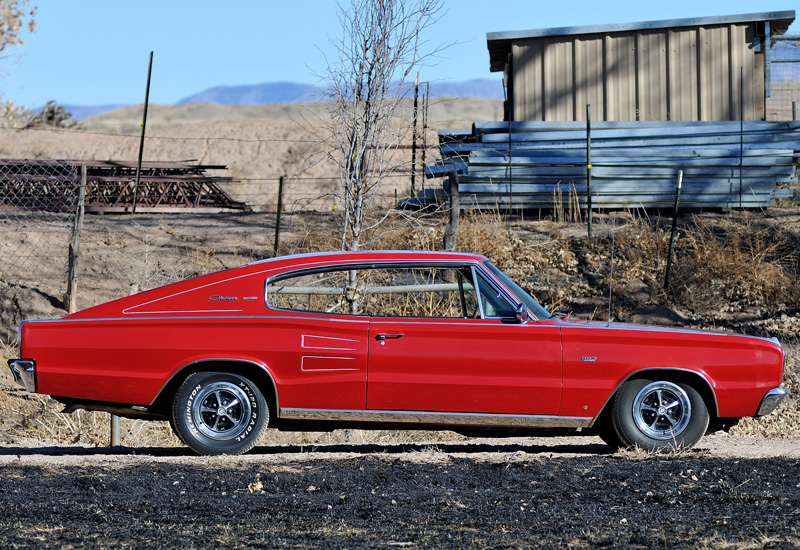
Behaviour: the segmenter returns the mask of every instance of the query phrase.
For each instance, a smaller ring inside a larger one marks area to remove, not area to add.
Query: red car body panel
[[[55,320],[25,322],[20,328],[21,357],[36,361],[36,391],[72,402],[98,402],[147,407],[153,404],[167,385],[186,371],[208,362],[234,362],[256,366],[273,380],[277,415],[288,409],[343,411],[405,411],[554,416],[582,419],[584,427],[593,423],[619,387],[630,377],[653,370],[680,372],[705,386],[711,398],[710,413],[719,417],[754,416],[765,393],[781,384],[784,352],[777,343],[766,339],[672,328],[547,319],[517,323],[501,318],[414,318],[332,314],[271,309],[265,303],[266,280],[286,272],[344,266],[422,263],[465,266],[491,277],[482,265],[483,256],[453,253],[375,252],[318,254],[273,259],[185,281],[104,304]]]
[[[561,335],[557,326],[506,324],[498,320],[405,320],[376,318],[370,323],[371,342],[367,407],[372,410],[444,411],[508,414],[558,415],[561,398]],[[382,346],[374,337],[377,333],[403,334],[402,338],[385,340]]]

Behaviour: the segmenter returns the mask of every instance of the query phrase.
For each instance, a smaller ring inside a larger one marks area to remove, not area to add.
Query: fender
[[[248,359],[220,358],[205,358],[192,361],[184,365],[174,372],[158,391],[155,398],[151,401],[150,406],[154,405],[163,398],[165,393],[170,386],[177,385],[176,381],[185,379],[187,370],[191,371],[206,370],[193,368],[207,363],[226,364],[236,363],[255,367],[264,373],[269,379],[272,385],[272,400],[268,402],[274,405],[276,413],[280,410],[277,386],[274,376],[266,364],[253,360]],[[173,396],[169,396],[171,402]]]
[[[640,377],[642,374],[655,371],[660,372],[675,372],[687,375],[700,380],[705,383],[708,395],[712,397],[712,403],[713,409],[708,412],[718,417],[719,411],[716,394],[712,384],[704,374],[690,369],[670,367],[649,367],[637,370],[631,373],[620,382],[609,395],[602,405],[593,419],[589,427],[592,427],[605,410],[607,405],[625,383],[632,379]],[[701,395],[705,394],[701,390]]]

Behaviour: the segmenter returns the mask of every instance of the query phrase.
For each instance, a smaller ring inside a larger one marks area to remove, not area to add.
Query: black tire
[[[626,445],[621,439],[614,428],[612,420],[609,415],[606,419],[600,419],[603,421],[596,431],[596,435],[601,438],[603,442],[615,449],[624,448]]]
[[[639,447],[649,451],[664,451],[689,448],[696,444],[705,433],[709,423],[709,414],[705,402],[697,391],[690,385],[663,380],[636,379],[624,384],[615,398],[611,412],[613,429],[625,447]]]
[[[235,374],[216,372],[200,372],[188,376],[176,393],[172,410],[173,426],[178,437],[197,453],[205,455],[236,454],[244,453],[257,444],[267,427],[269,419],[269,411],[266,401],[257,386],[247,378]]]
[[[170,414],[169,417],[169,425],[173,432],[184,445],[186,445],[186,441],[184,441],[182,437],[177,428],[174,418],[172,414]]]

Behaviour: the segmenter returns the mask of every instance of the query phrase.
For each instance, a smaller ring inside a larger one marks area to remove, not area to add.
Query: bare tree
[[[27,27],[29,31],[33,31],[35,27],[35,18],[36,8],[30,6],[30,0],[0,0],[0,61],[4,61],[11,57],[6,51],[7,48],[23,44],[21,33],[23,29]],[[6,120],[17,121],[24,114],[24,110],[11,102],[2,100],[2,94],[0,94],[0,120]]]
[[[415,70],[438,51],[421,53],[421,32],[438,20],[443,8],[442,0],[350,0],[346,7],[339,5],[342,34],[338,40],[331,40],[339,56],[334,63],[328,62],[324,95],[330,106],[330,147],[328,154],[340,171],[341,231],[341,249],[355,251],[362,247],[365,234],[379,225],[387,215],[372,217],[379,191],[385,179],[406,165],[405,155],[397,154],[410,125],[399,118],[407,83]]]

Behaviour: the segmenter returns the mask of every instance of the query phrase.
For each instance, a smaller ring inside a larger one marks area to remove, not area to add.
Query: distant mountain
[[[478,79],[469,81],[455,82],[450,81],[434,82],[430,84],[430,94],[437,96],[445,96],[471,98],[494,99],[504,99],[502,79],[493,80],[487,79]]]
[[[200,103],[214,103],[232,105],[277,103],[290,103],[315,101],[320,98],[320,89],[312,85],[287,82],[237,86],[218,86],[180,100],[177,104]],[[430,93],[434,96],[444,96],[491,99],[503,99],[502,80],[477,79],[468,81],[458,82],[443,81],[430,83]],[[420,93],[424,93],[424,85],[421,85]],[[412,84],[405,84],[410,91]]]
[[[177,104],[200,103],[214,103],[232,105],[276,103],[289,103],[315,101],[318,97],[316,88],[311,85],[287,82],[278,82],[253,85],[229,86],[220,86],[212,88],[179,100]]]
[[[217,86],[179,100],[176,104],[211,103],[226,105],[251,105],[285,103],[313,102],[321,97],[319,88],[312,85],[288,82],[277,82],[252,85],[228,86]],[[431,96],[436,97],[444,96],[466,98],[493,99],[503,99],[502,79],[477,79],[459,82],[447,81],[431,82],[429,88]],[[70,105],[62,106],[76,119],[83,119],[121,107],[121,105],[86,106]],[[424,94],[426,87],[420,84],[420,94]],[[410,96],[413,84],[406,84]]]

